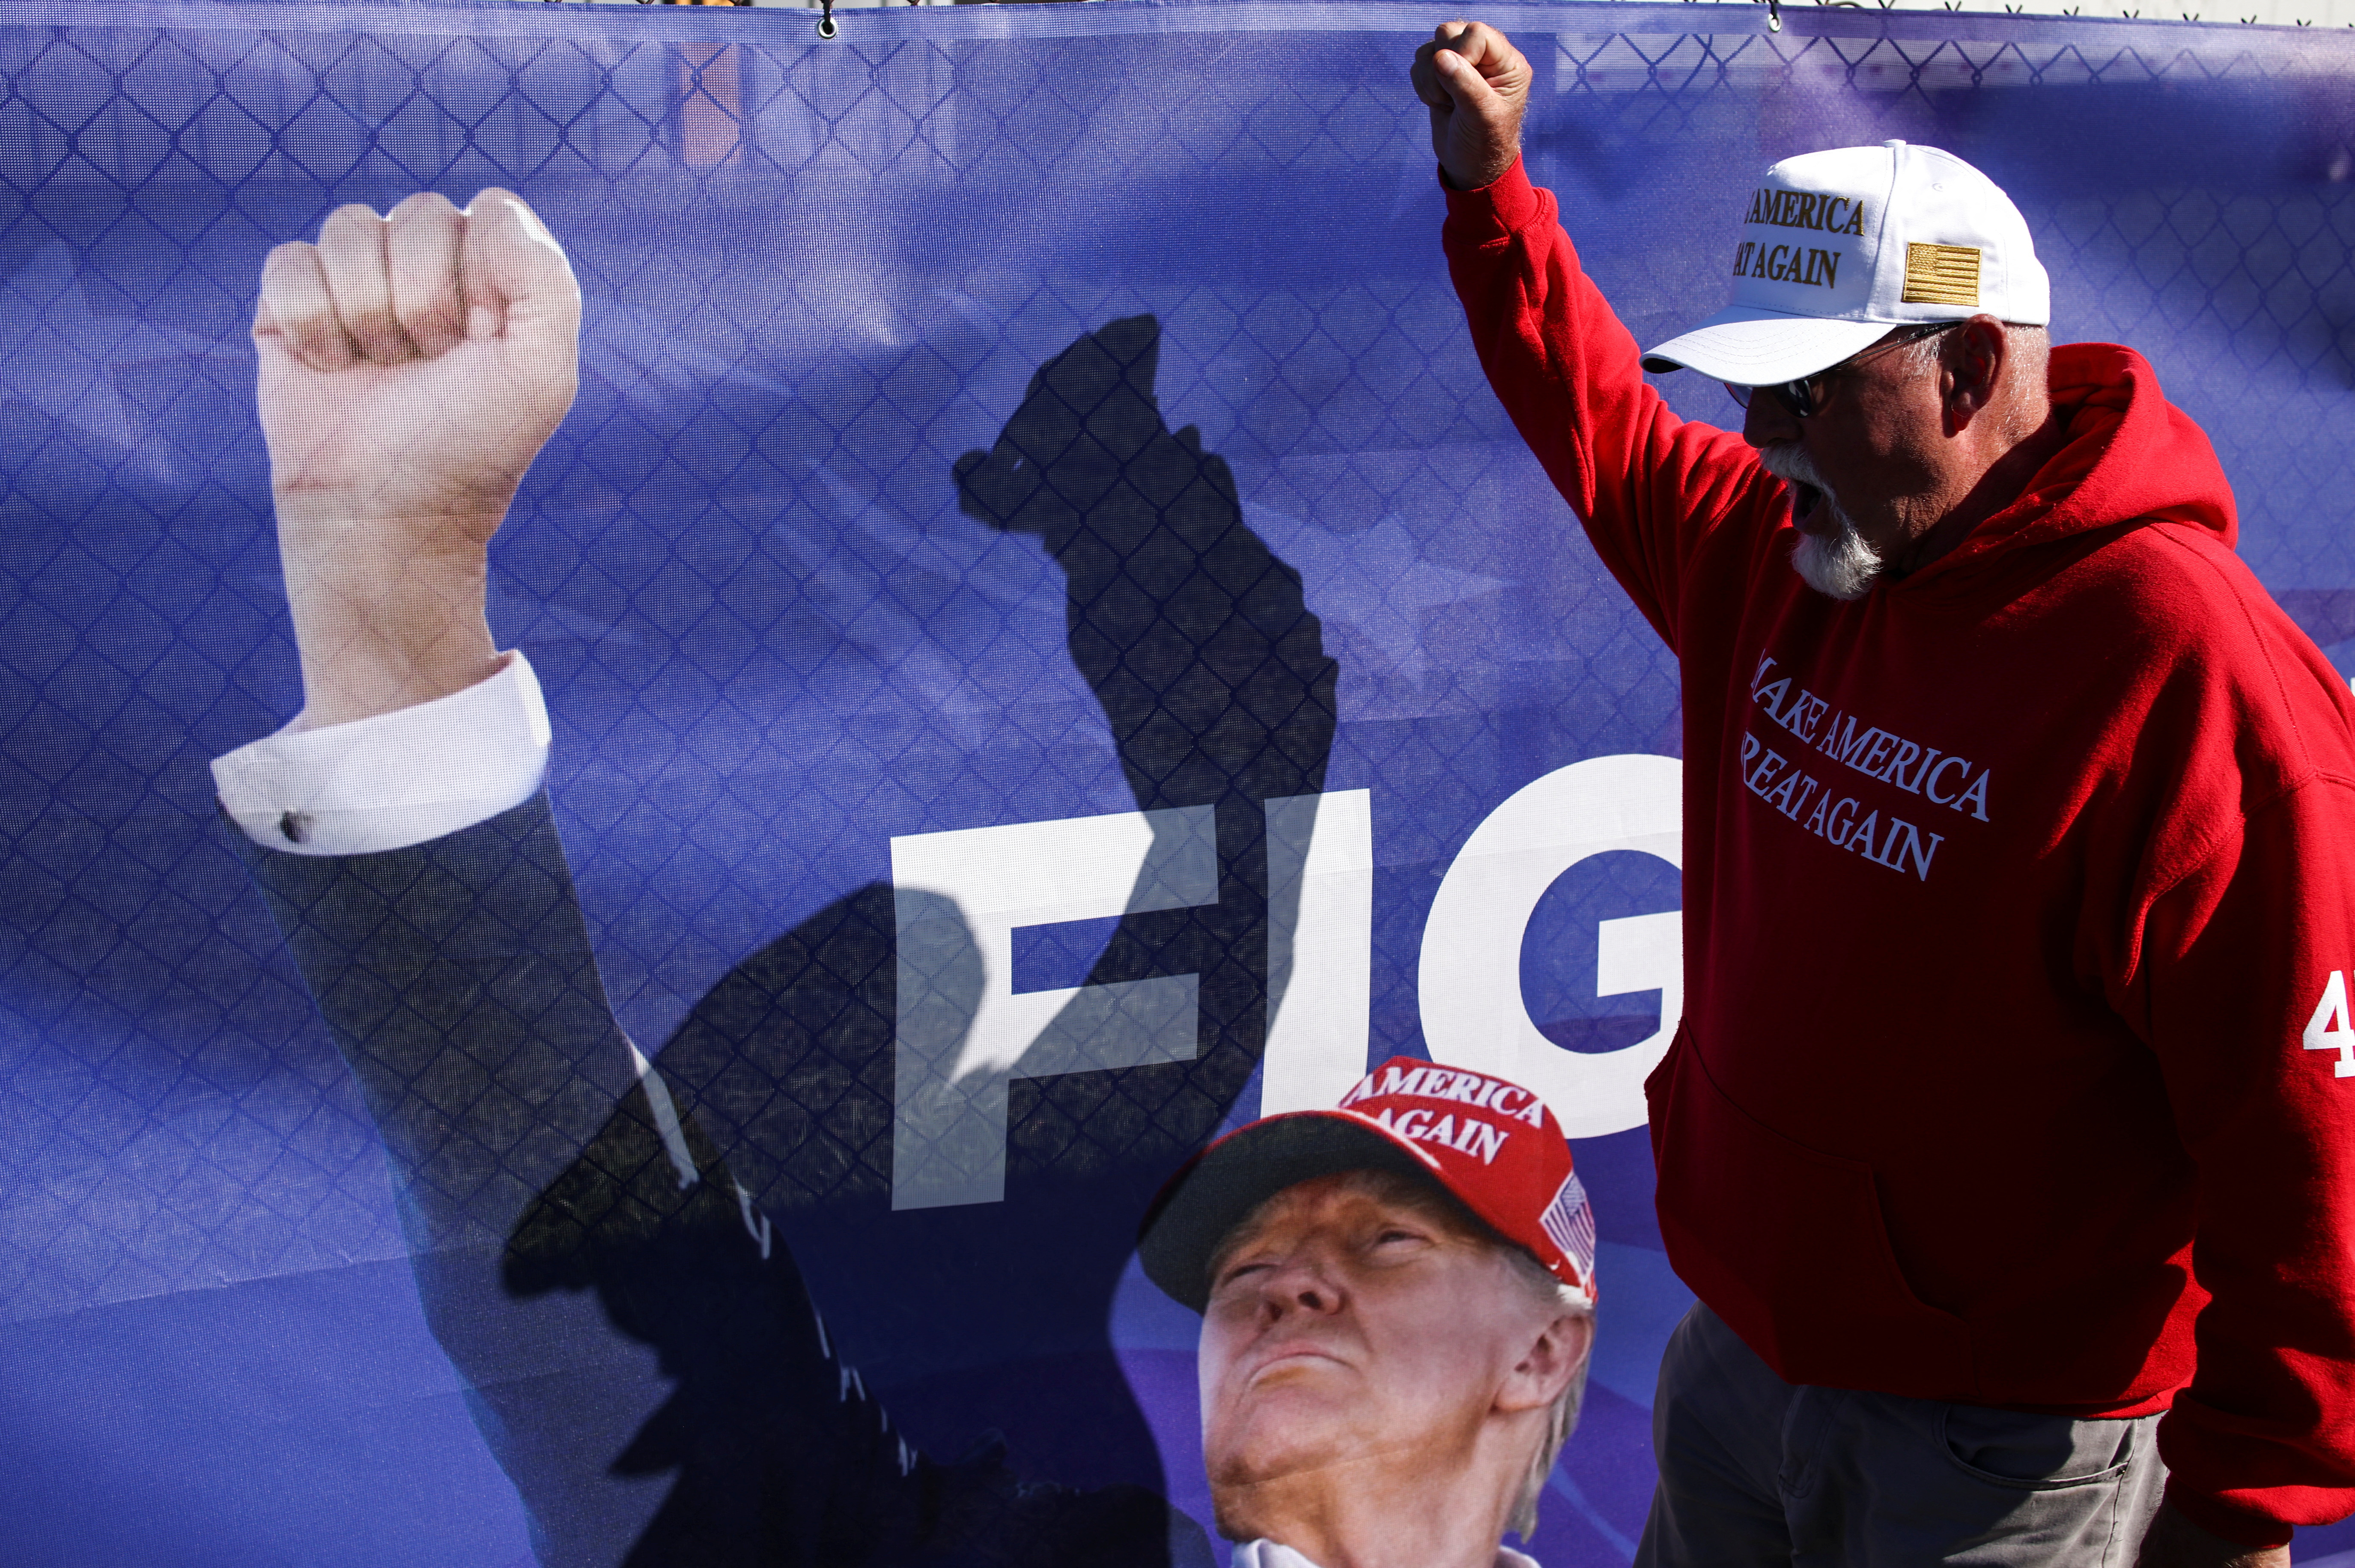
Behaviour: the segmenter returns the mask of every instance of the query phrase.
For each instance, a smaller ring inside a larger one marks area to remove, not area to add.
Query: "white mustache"
[[[1863,597],[1882,571],[1884,563],[1839,503],[1835,491],[1820,478],[1810,455],[1796,443],[1781,443],[1758,450],[1760,465],[1787,483],[1808,485],[1821,493],[1821,506],[1834,525],[1828,535],[1801,531],[1793,550],[1793,566],[1811,588],[1837,599],[1851,600]]]
[[[1835,493],[1820,477],[1808,452],[1794,441],[1761,448],[1757,453],[1760,463],[1770,472],[1788,482],[1803,483],[1821,491],[1828,501],[1836,501]]]

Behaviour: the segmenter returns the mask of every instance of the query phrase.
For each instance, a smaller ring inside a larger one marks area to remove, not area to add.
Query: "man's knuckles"
[[[406,196],[391,209],[387,220],[396,228],[413,226],[454,226],[462,220],[462,213],[445,196],[434,191],[420,191]]]
[[[256,313],[254,334],[258,341],[276,340],[292,357],[313,369],[334,370],[350,364],[358,354],[334,307],[316,248],[306,243],[292,242],[276,247],[265,260],[263,287]]]
[[[464,340],[464,314],[453,291],[442,290],[424,299],[405,298],[398,288],[395,294],[395,316],[419,356],[434,359]]]
[[[388,252],[388,225],[372,209],[356,203],[337,208],[322,227],[317,251],[333,307],[363,358],[382,365],[400,364],[417,356],[418,350],[396,314]]]
[[[391,287],[392,307],[396,318],[421,355],[433,358],[464,340],[465,314],[454,258],[454,246],[441,242],[438,236],[407,237],[395,230],[392,246]]]

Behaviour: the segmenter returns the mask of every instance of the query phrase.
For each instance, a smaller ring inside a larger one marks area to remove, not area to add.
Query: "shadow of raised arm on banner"
[[[1170,430],[1154,392],[1161,330],[1143,315],[1086,334],[1042,366],[991,450],[966,453],[954,467],[961,508],[991,527],[1036,536],[1064,572],[1071,654],[1103,707],[1138,810],[1207,807],[1215,819],[1216,902],[1125,915],[1088,976],[1088,986],[1191,975],[1198,1006],[1191,1059],[1005,1083],[1004,1201],[929,1208],[890,1206],[904,906],[881,883],[854,891],[748,957],[700,999],[655,1060],[677,1110],[775,1225],[824,1315],[837,1356],[858,1370],[911,1444],[945,1456],[998,1437],[1015,1474],[1083,1488],[1131,1483],[1164,1490],[1158,1456],[1108,1340],[1110,1308],[1145,1205],[1167,1172],[1211,1135],[1247,1082],[1264,1044],[1269,917],[1263,801],[1320,791],[1334,735],[1336,669],[1297,576],[1246,526],[1232,474],[1193,429]],[[723,1380],[709,1347],[661,1347],[682,1379]],[[573,1275],[619,1300],[631,1287],[590,1270]],[[1120,1027],[1117,1010],[1097,1009],[1088,1028]],[[1081,1028],[1079,1002],[1051,1027]],[[980,978],[942,977],[943,995]],[[944,931],[958,919],[951,904],[934,912]]]
[[[1247,1080],[1266,1038],[1269,920],[1289,927],[1291,910],[1270,910],[1264,802],[1322,791],[1336,725],[1337,666],[1304,597],[1300,576],[1247,525],[1231,471],[1191,427],[1171,430],[1156,393],[1162,331],[1153,315],[1121,318],[1079,339],[1041,366],[991,450],[966,453],[955,465],[962,509],[993,527],[1037,537],[1066,575],[1066,627],[1072,661],[1101,703],[1139,810],[1209,806],[1216,811],[1217,902],[1128,915],[1087,977],[1096,986],[1165,975],[1197,975],[1200,1027],[1193,1062],[1140,1069],[1190,1092],[1150,1097],[1164,1112],[1140,1120],[1124,1075],[1084,1074],[1018,1080],[1010,1114],[1010,1175],[1127,1160],[1161,1175],[1209,1136]]]

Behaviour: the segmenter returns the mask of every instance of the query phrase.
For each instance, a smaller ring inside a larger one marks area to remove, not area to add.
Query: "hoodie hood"
[[[2171,522],[2206,530],[2229,550],[2237,542],[2237,512],[2228,482],[2208,438],[2189,417],[2168,401],[2148,362],[2133,349],[2108,344],[2074,344],[2051,349],[2050,397],[2069,439],[2011,505],[1983,522],[1955,549],[1906,579],[1908,585],[1953,577],[2019,548],[2130,522]]]

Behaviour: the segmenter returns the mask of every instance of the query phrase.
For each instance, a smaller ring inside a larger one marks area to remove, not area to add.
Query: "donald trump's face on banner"
[[[1401,1059],[1371,1075],[1337,1110],[1264,1118],[1223,1141],[1171,1184],[1149,1221],[1143,1245],[1146,1271],[1203,1314],[1198,1366],[1205,1461],[1220,1531],[1253,1548],[1253,1568],[1305,1559],[1322,1568],[1387,1561],[1491,1563],[1506,1531],[1533,1529],[1536,1498],[1577,1414],[1593,1338],[1591,1216],[1557,1127],[1534,1096],[1500,1081]]]
[[[1305,1489],[1330,1490],[1359,1471],[1376,1476],[1395,1467],[1459,1479],[1487,1471],[1520,1480],[1545,1443],[1548,1416],[1583,1368],[1592,1336],[1591,1316],[1567,1310],[1553,1287],[1436,1189],[1388,1171],[1354,1171],[1302,1181],[1263,1202],[1213,1266],[1212,1295],[1203,1325],[1199,1370],[1206,1460],[1221,1531],[1241,1540],[1272,1533],[1258,1524]],[[1498,1535],[1521,1499],[1518,1491],[1487,1499]]]

